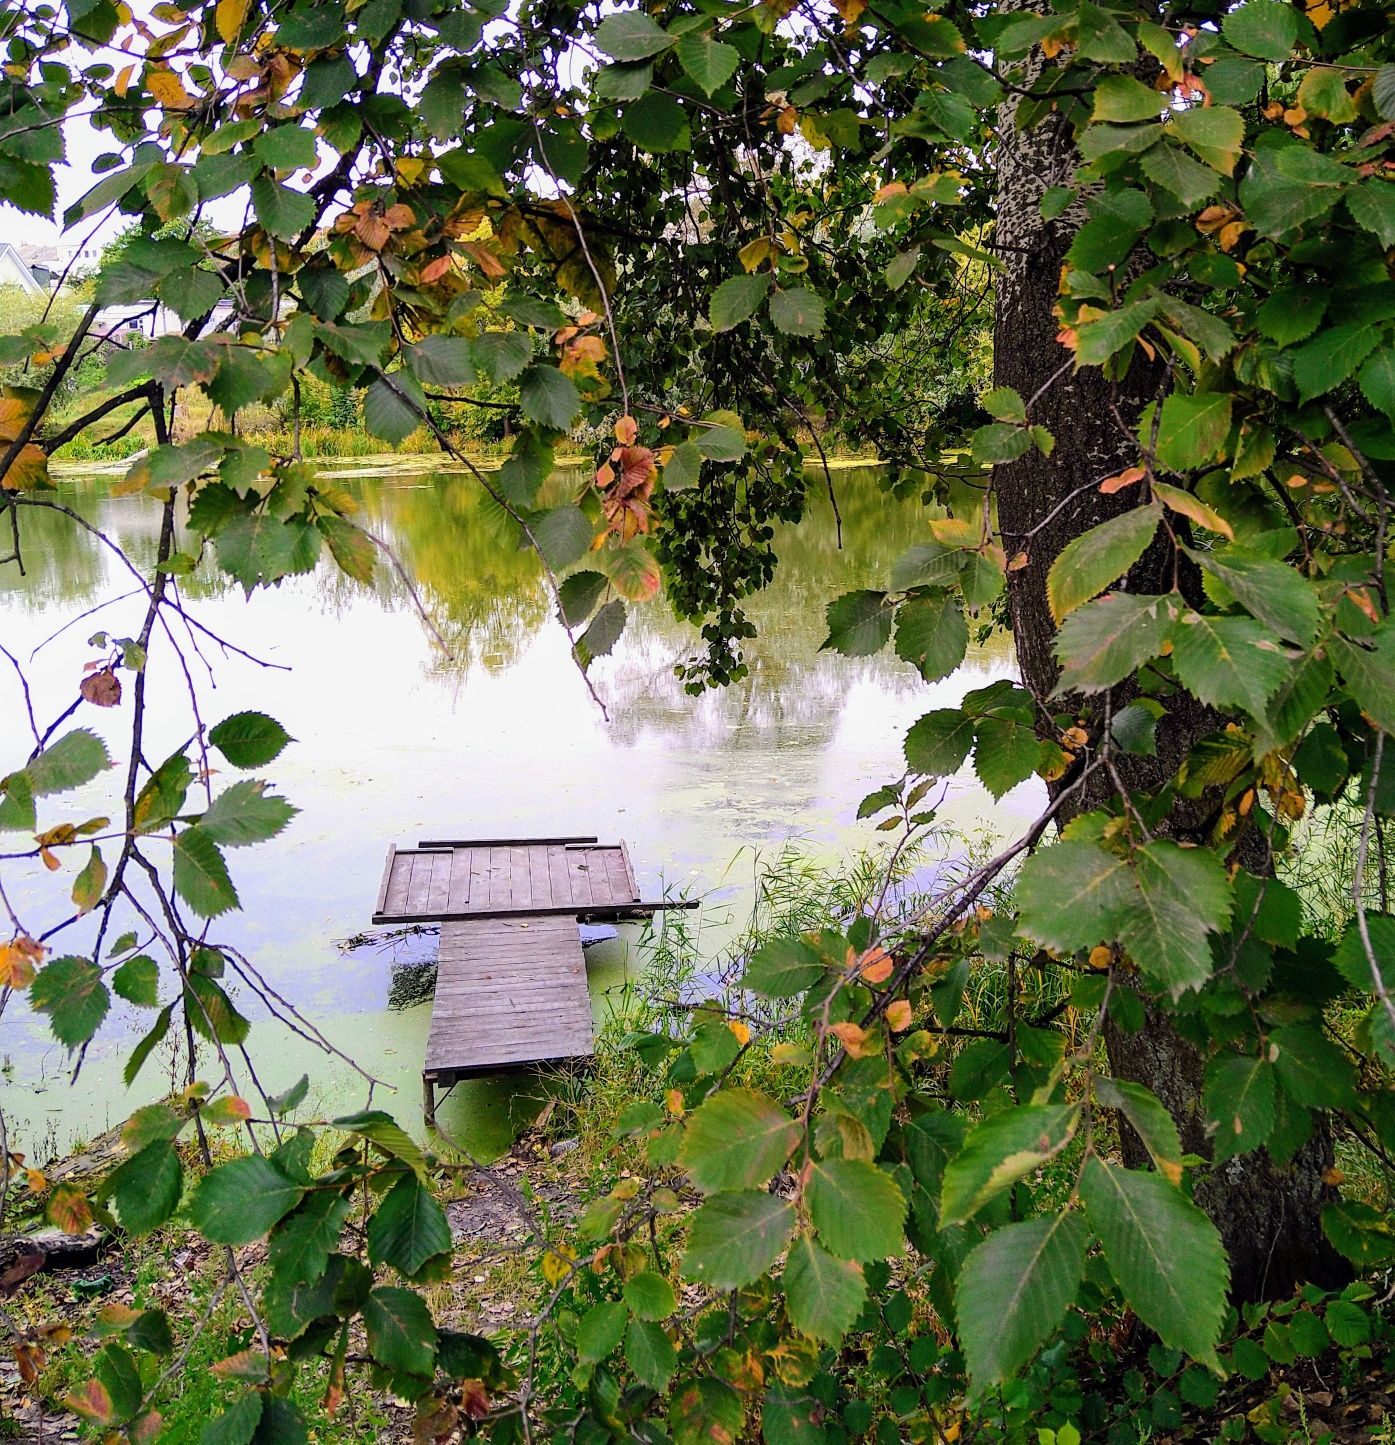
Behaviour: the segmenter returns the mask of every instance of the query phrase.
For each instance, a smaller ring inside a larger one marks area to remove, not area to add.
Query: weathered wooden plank
[[[412,855],[412,871],[405,906],[408,912],[421,913],[429,912],[429,895],[435,854],[418,852]]]
[[[492,846],[490,850],[490,886],[489,907],[493,910],[503,910],[512,911],[512,876],[510,852],[508,846]]]
[[[631,902],[636,896],[631,890],[623,859],[618,848],[604,850],[610,896],[615,902]]]
[[[564,916],[587,922],[607,922],[638,921],[661,911],[681,909],[690,910],[700,907],[699,900],[641,900],[594,904],[582,902],[528,910],[526,916],[533,918]],[[438,923],[508,919],[520,916],[519,911],[511,907],[491,908],[471,908],[461,913],[406,912],[375,916],[375,923],[402,923],[417,922]]]
[[[397,849],[395,844],[389,844],[387,852],[379,890],[374,909],[374,913],[380,913],[384,910],[390,885],[392,878]]]
[[[513,909],[526,912],[532,908],[532,897],[527,848],[523,846],[510,846],[509,851],[511,879],[511,897]]]
[[[547,851],[550,886],[554,907],[568,905],[572,902],[571,880],[568,871],[568,854],[565,849],[559,846],[550,846]]]
[[[554,905],[548,863],[548,851],[546,845],[529,845],[527,850],[530,885],[533,907],[550,907]]]
[[[561,845],[594,843],[598,841],[594,835],[549,838],[513,838],[491,839],[439,840],[421,840],[416,846],[424,849],[467,848],[540,844],[549,845]]]
[[[619,850],[622,860],[631,898],[637,900],[641,897],[627,843],[622,838],[619,843]]]
[[[594,1034],[580,938],[575,922],[564,914],[509,920],[471,920],[443,925],[436,1000],[428,1038],[425,1075],[434,1081],[479,1074],[529,1063],[585,1057],[592,1052]]]
[[[469,852],[470,862],[471,891],[470,902],[475,909],[487,908],[489,904],[491,883],[490,864],[490,849],[483,847],[472,847]]]
[[[393,859],[393,870],[382,912],[391,915],[400,914],[405,911],[408,886],[411,878],[412,854],[397,852]]]
[[[460,848],[451,850],[450,861],[447,912],[461,912],[467,909],[471,898],[472,884],[471,862],[472,850]]]
[[[589,906],[593,901],[593,897],[590,873],[589,850],[575,849],[567,849],[567,855],[569,876],[571,881],[571,892],[573,904],[579,907]]]
[[[453,854],[441,851],[421,855],[431,860],[430,882],[428,886],[427,907],[432,911],[448,911],[450,883]]]

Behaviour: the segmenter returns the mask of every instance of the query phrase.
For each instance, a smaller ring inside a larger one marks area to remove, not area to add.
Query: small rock
[[[570,1138],[559,1141],[552,1146],[550,1151],[552,1158],[560,1158],[578,1148],[580,1144],[579,1138]]]

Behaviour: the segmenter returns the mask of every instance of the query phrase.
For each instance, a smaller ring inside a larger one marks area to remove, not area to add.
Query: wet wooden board
[[[427,1046],[424,1079],[432,1085],[518,1068],[530,1064],[587,1058],[592,1054],[594,1037],[584,958],[576,920],[560,915],[451,921],[442,925],[435,999]]]
[[[581,915],[598,919],[652,911],[663,904],[645,903],[641,898],[625,845],[555,840],[488,840],[390,849],[373,921],[377,923],[423,922],[534,915]]]

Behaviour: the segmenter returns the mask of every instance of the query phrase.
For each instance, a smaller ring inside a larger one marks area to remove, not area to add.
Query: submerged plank
[[[440,1082],[541,1062],[583,1058],[592,1054],[594,1038],[584,959],[575,919],[562,914],[449,922],[442,926],[437,985],[424,1072],[431,1081]]]

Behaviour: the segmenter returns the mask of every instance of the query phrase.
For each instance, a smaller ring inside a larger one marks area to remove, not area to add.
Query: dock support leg
[[[435,1115],[435,1102],[434,1083],[430,1076],[423,1074],[423,1099],[424,1121],[427,1128],[434,1129],[436,1124]]]

